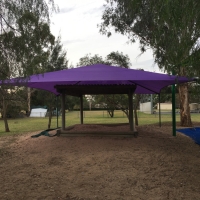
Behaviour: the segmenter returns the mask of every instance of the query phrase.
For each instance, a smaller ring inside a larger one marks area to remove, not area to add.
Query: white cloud
[[[128,37],[113,33],[111,37],[107,39],[107,36],[100,34],[97,26],[101,21],[101,17],[103,10],[103,4],[106,2],[103,0],[68,0],[69,1],[61,0],[55,0],[55,4],[59,5],[60,12],[53,15],[51,19],[52,23],[51,28],[52,33],[57,37],[60,33],[64,47],[67,51],[67,58],[69,59],[69,63],[76,65],[81,57],[82,57],[89,53],[92,55],[97,54],[105,58],[110,52],[115,51],[123,52],[123,54],[129,55],[132,64],[132,68],[142,68],[147,71],[159,72],[158,67],[154,65],[152,53],[150,50],[140,56],[140,52],[139,45],[137,42],[133,44],[128,44]]]
[[[60,9],[58,14],[63,14],[71,12],[74,10],[75,10],[75,6],[71,7],[64,7]]]

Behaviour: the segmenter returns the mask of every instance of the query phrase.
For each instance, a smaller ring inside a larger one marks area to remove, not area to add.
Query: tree
[[[90,54],[86,54],[84,57],[80,58],[78,64],[77,62],[77,66],[85,66],[99,63],[103,64],[116,66],[120,66],[124,68],[130,68],[131,65],[129,56],[128,55],[124,55],[121,51],[121,53],[117,51],[115,52],[113,51],[104,58],[103,57],[96,54],[93,56]]]
[[[54,36],[50,33],[49,22],[49,15],[50,9],[49,5],[53,5],[53,0],[50,0],[48,5],[45,0],[29,0],[25,1],[21,0],[18,1],[14,0],[3,0],[0,4],[0,22],[1,26],[0,35],[0,45],[1,49],[0,54],[1,58],[4,58],[4,62],[8,61],[8,55],[10,60],[12,59],[16,63],[18,63],[18,65],[9,70],[5,66],[1,68],[1,77],[6,79],[11,77],[20,76],[27,76],[31,74],[39,72],[40,73],[48,57],[50,45],[54,43]],[[6,73],[10,77],[5,77]]]
[[[189,85],[190,97],[190,102],[195,103],[200,103],[200,82],[199,79],[196,83],[192,83]]]
[[[128,36],[129,40],[133,42],[138,39],[140,42],[140,47],[142,52],[146,51],[147,47],[152,49],[155,60],[159,67],[171,74],[175,74],[183,76],[194,76],[194,72],[199,75],[200,71],[198,68],[198,62],[200,58],[200,48],[199,44],[200,30],[200,11],[199,13],[200,2],[187,0],[183,2],[182,0],[170,0],[166,1],[160,0],[133,0],[129,1],[123,0],[108,0],[102,17],[103,22],[100,25],[100,32],[109,36],[111,36],[110,27],[114,27],[115,31]],[[190,126],[192,125],[191,121],[188,98],[188,84],[179,84],[180,108],[181,126]]]
[[[67,52],[63,48],[63,44],[61,42],[61,36],[58,36],[56,40],[55,41],[54,45],[53,45],[51,50],[50,53],[46,70],[44,71],[55,71],[65,69],[69,68],[68,67]]]
[[[53,0],[49,0],[49,4],[44,0],[26,0],[28,1],[20,0],[2,0],[0,3],[0,27],[1,25],[0,34],[0,79],[3,80],[12,78],[20,76],[22,77],[26,77],[34,73],[40,73],[44,71],[44,67],[46,66],[49,54],[49,49],[54,42],[54,36],[51,34],[49,26],[50,21],[49,18],[50,8],[54,9],[54,4]],[[12,87],[10,88],[1,86],[1,94],[3,95],[0,102],[3,108],[5,127],[5,129],[8,133],[9,129],[6,116],[6,109],[9,102],[7,96],[12,100],[15,95],[12,98],[11,95],[15,92],[9,93],[10,89],[13,91],[17,91],[17,89]]]
[[[117,50],[117,52],[112,52],[105,57],[107,58],[104,59],[100,56],[96,54],[93,56],[92,56],[89,54],[82,58],[80,58],[80,60],[77,66],[85,66],[100,63],[109,65],[120,66],[126,68],[130,68],[131,63],[129,58],[128,55],[125,55],[121,52],[120,54]],[[100,104],[103,105],[104,108],[106,108],[110,117],[114,117],[114,110],[117,109],[121,109],[126,115],[129,119],[128,105],[128,99],[127,95],[121,95],[115,94],[117,95],[98,95],[94,96],[95,102]]]
[[[77,62],[77,66],[86,66],[99,63],[104,64],[110,64],[106,62],[102,57],[103,56],[98,56],[100,55],[96,54],[93,56],[90,55],[92,54],[86,54],[84,57],[80,58],[78,64]]]
[[[80,98],[75,96],[71,96],[67,95],[66,98],[66,103],[65,101],[66,109],[69,111],[73,111],[75,109],[80,109]],[[86,97],[83,97],[83,107],[84,109],[89,107],[88,104],[87,99],[86,101]]]
[[[10,131],[7,119],[7,117],[16,117],[17,115],[17,111],[22,107],[24,102],[22,97],[19,95],[18,94],[19,90],[18,90],[13,87],[12,89],[5,86],[1,86],[0,91],[0,110],[4,123],[6,133]],[[10,111],[9,113],[6,111]],[[19,112],[18,113],[19,115]]]
[[[49,50],[49,54],[46,62],[44,66],[43,67],[43,71],[46,72],[54,71],[58,70],[67,69],[68,67],[68,60],[66,58],[67,52],[63,49],[63,45],[61,43],[61,36],[58,36],[54,43]],[[30,112],[30,105],[31,95],[35,90],[36,89],[32,89],[28,88],[29,92],[28,93],[28,109]]]
[[[33,91],[31,100],[31,104],[33,107],[36,106],[42,106],[47,107],[48,110],[47,114],[48,112],[48,123],[47,128],[50,129],[51,127],[52,116],[53,116],[55,109],[56,111],[57,101],[56,103],[57,99],[55,98],[57,98],[55,94],[49,92],[44,90],[36,90],[34,91]],[[59,106],[60,108],[60,103]]]
[[[46,65],[46,68],[44,68],[45,72],[50,72],[58,70],[68,69],[68,61],[66,57],[67,56],[67,52],[63,49],[63,46],[61,42],[61,36],[57,36],[59,37],[55,40],[55,42],[50,51],[48,61]],[[35,90],[33,90],[33,95],[34,93],[38,94],[33,96],[37,97],[34,100],[35,104],[42,105],[44,105],[48,107],[49,119],[48,125],[48,129],[50,129],[51,126],[52,114],[55,107],[55,96],[54,94],[47,91]],[[45,98],[45,102],[44,100]]]
[[[107,61],[110,65],[119,66],[123,67],[124,68],[128,68],[126,69],[130,68],[131,65],[129,56],[127,55],[125,55],[121,52],[120,54],[117,50],[116,52],[112,52],[106,56],[106,63]]]

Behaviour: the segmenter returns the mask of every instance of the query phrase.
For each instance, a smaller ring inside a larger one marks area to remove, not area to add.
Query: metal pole
[[[58,127],[58,96],[56,96],[56,109],[57,121],[57,129]]]
[[[131,89],[128,95],[129,99],[129,117],[130,131],[134,131],[134,127],[133,114],[133,92]]]
[[[65,93],[62,93],[62,130],[65,130]]]
[[[159,125],[161,128],[161,114],[160,101],[160,92],[159,94]]]
[[[81,94],[80,99],[80,123],[83,124],[83,96]]]

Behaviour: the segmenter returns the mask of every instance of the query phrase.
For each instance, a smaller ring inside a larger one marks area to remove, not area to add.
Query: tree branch
[[[17,29],[13,28],[5,19],[0,12],[0,17],[2,18],[9,28],[10,28],[15,31],[17,31]]]

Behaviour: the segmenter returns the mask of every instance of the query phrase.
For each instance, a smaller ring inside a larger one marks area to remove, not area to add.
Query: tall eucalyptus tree
[[[200,35],[200,1],[180,0],[169,0],[165,1],[161,0],[107,0],[107,4],[105,5],[105,9],[102,16],[102,23],[99,25],[101,33],[111,36],[113,26],[115,31],[128,36],[128,38],[132,43],[136,40],[140,40],[140,48],[143,53],[149,48],[152,48],[155,61],[159,67],[163,69],[170,74],[174,74],[188,76],[200,75],[199,65],[200,53],[200,45],[199,41]],[[180,84],[179,86],[181,126],[192,126],[189,106],[188,95],[188,84]]]
[[[13,78],[17,76],[26,77],[34,73],[39,73],[43,72],[48,60],[50,49],[54,42],[54,36],[51,34],[49,26],[50,24],[50,20],[49,16],[51,12],[55,10],[54,2],[53,0],[49,0],[48,3],[44,0],[2,0],[0,3],[0,79],[4,81],[6,79]],[[8,93],[8,87],[1,86],[0,90],[1,94],[1,99],[0,103],[3,110],[3,116],[5,124],[5,131],[9,132],[9,129],[6,117],[6,109],[8,104],[11,97],[11,93]],[[9,88],[13,91],[17,89]]]

